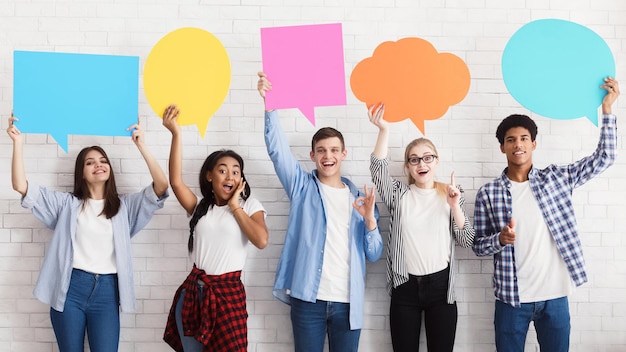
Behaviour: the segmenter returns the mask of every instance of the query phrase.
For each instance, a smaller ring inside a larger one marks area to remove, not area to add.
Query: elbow
[[[264,238],[257,241],[256,241],[255,245],[257,248],[262,250],[263,249],[267,247],[268,243],[268,242],[267,238]]]
[[[13,183],[12,188],[17,192],[23,197],[26,195],[27,189],[27,184],[19,184]]]
[[[166,192],[169,186],[167,182],[154,182],[153,186],[155,193],[158,197],[162,197]]]
[[[257,248],[262,250],[263,249],[267,247],[268,243],[269,236],[267,231],[264,231],[262,236],[259,237],[254,243],[254,244]]]

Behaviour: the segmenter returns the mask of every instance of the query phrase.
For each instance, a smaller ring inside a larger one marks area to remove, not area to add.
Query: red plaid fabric
[[[204,352],[230,352],[247,351],[247,323],[246,296],[245,289],[241,280],[241,271],[237,271],[218,275],[209,275],[194,266],[192,271],[176,292],[169,314],[163,339],[177,352],[183,352],[181,340],[178,333],[175,315],[175,310],[182,290],[185,289],[182,312],[183,331],[185,336],[192,336],[204,345]],[[202,297],[198,297],[198,280],[205,282]]]

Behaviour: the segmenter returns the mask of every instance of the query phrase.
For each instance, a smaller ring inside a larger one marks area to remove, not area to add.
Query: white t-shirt
[[[450,208],[445,198],[438,194],[436,189],[422,189],[413,184],[402,198],[400,212],[405,261],[409,274],[420,276],[434,273],[446,269],[450,261],[451,249],[450,218]]]
[[[514,230],[516,234],[514,245],[514,253],[519,294],[521,303],[527,303],[548,300],[567,296],[572,292],[573,284],[565,263],[560,254],[546,224],[538,204],[531,192],[530,185],[527,181],[521,183],[513,182],[510,190],[512,197],[513,218],[515,222]]]
[[[349,230],[352,207],[350,192],[349,187],[336,188],[320,183],[320,189],[325,202],[326,209],[327,227],[326,241],[324,247],[324,254],[321,277],[317,295],[317,299],[326,301],[348,303],[350,302],[349,282],[350,280],[350,239]]]
[[[114,246],[112,223],[104,214],[100,215],[104,207],[105,200],[86,199],[84,205],[77,218],[76,238],[73,244],[73,268],[80,269],[89,272],[99,274],[108,274],[117,273]]]
[[[222,206],[215,205],[208,210],[206,215],[200,218],[195,228],[194,235],[194,245],[192,257],[197,267],[203,270],[209,275],[219,275],[230,272],[242,270],[246,262],[248,239],[241,229],[228,205]],[[265,217],[265,210],[260,202],[254,198],[250,197],[245,201],[240,203],[244,212],[251,216],[259,211],[263,211]]]

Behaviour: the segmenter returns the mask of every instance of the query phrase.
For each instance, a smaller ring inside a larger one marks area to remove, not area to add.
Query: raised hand
[[[602,114],[612,114],[612,105],[616,100],[620,94],[619,85],[618,81],[611,77],[604,78],[604,84],[600,87],[607,91],[607,93],[603,99],[602,106]]]
[[[17,118],[13,116],[13,113],[11,113],[11,117],[8,119],[9,123],[9,125],[6,131],[9,136],[13,141],[14,143],[23,141],[23,136],[19,130],[15,125],[14,122],[19,120]]]
[[[177,121],[177,117],[179,116],[180,112],[179,108],[174,104],[170,104],[164,111],[162,118],[163,118],[163,123],[162,121],[163,126],[167,128],[172,134],[180,132],[180,126]]]
[[[127,130],[128,131],[132,130],[131,138],[134,143],[139,147],[143,146],[145,140],[144,137],[144,131],[141,124],[141,121],[138,116],[138,119],[137,124],[128,127]]]
[[[385,105],[382,103],[377,104],[373,104],[368,110],[368,115],[370,122],[382,130],[386,130],[388,128],[389,124],[384,118]]]
[[[450,178],[451,178],[450,183],[447,187],[447,201],[450,207],[453,208],[459,205],[460,192],[459,191],[455,184],[454,171],[452,171]]]
[[[264,73],[262,72],[258,72],[259,79],[257,84],[257,88],[261,96],[265,99],[266,92],[272,89],[272,85],[271,84]]]

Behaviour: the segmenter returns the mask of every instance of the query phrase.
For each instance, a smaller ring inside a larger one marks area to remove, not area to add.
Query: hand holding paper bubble
[[[9,121],[9,125],[7,129],[7,133],[11,139],[12,139],[15,144],[22,143],[23,141],[23,136],[17,127],[14,123],[14,122],[19,120],[11,114],[11,116],[8,121]]]
[[[265,100],[266,96],[266,92],[270,91],[272,86],[270,81],[267,78],[264,72],[260,72],[258,73],[259,79],[257,83],[257,88],[262,98]]]
[[[607,93],[602,102],[602,114],[612,114],[612,106],[620,94],[619,86],[618,81],[611,77],[603,79],[605,83],[600,87],[608,92]]]
[[[600,87],[604,77],[615,75],[615,62],[608,46],[601,37],[587,27],[569,21],[554,19],[545,19],[531,22],[523,26],[511,37],[504,50],[502,61],[502,72],[504,81],[509,92],[521,105],[537,114],[550,118],[562,120],[573,119],[585,116],[594,124],[598,124],[597,109],[606,94]]]
[[[376,103],[385,102],[385,119],[390,122],[395,122],[410,118],[419,130],[424,134],[424,121],[436,119],[444,115],[450,106],[458,103],[463,100],[469,90],[470,76],[468,66],[458,57],[449,53],[439,53],[428,41],[418,38],[406,38],[393,42],[384,42],[377,47],[372,56],[359,62],[351,74],[350,85],[355,96],[369,107]]]

